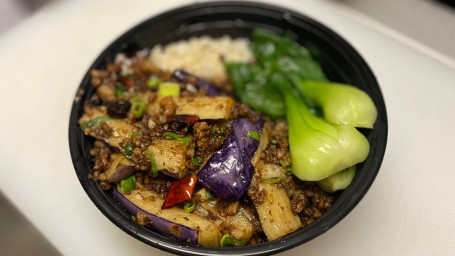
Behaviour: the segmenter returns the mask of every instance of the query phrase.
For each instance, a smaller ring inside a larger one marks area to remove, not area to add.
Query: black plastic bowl
[[[93,139],[86,137],[76,122],[83,112],[83,104],[94,92],[90,84],[89,70],[79,86],[86,92],[82,99],[74,103],[70,118],[69,139],[71,154],[77,176],[86,192],[94,203],[113,223],[132,236],[148,244],[166,251],[182,255],[263,255],[281,252],[300,245],[324,233],[344,218],[358,203],[363,197],[373,182],[379,170],[385,152],[387,136],[387,119],[384,101],[377,82],[371,70],[362,58],[345,40],[323,25],[301,14],[274,6],[256,3],[238,2],[211,2],[190,5],[169,11],[149,19],[131,29],[117,39],[102,52],[89,69],[104,69],[108,63],[113,61],[117,53],[144,48],[201,35],[220,36],[227,34],[236,37],[250,37],[252,28],[265,28],[280,34],[287,34],[300,43],[317,51],[324,70],[331,80],[352,84],[366,91],[372,98],[378,110],[378,117],[374,129],[362,131],[367,137],[371,145],[370,154],[366,161],[358,166],[358,170],[352,183],[339,197],[330,210],[310,226],[277,240],[257,245],[237,248],[222,248],[204,247],[186,244],[164,236],[150,229],[141,226],[133,222],[130,215],[116,201],[110,192],[103,191],[89,176],[91,172],[89,151],[93,144]]]

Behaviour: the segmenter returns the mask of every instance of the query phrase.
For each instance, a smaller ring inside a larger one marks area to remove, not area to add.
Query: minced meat
[[[90,72],[92,85],[96,91],[85,104],[84,111],[89,112],[90,108],[105,105],[106,111],[101,114],[121,120],[128,126],[128,137],[120,137],[118,144],[122,153],[128,145],[132,154],[125,156],[133,163],[136,170],[134,174],[136,182],[140,187],[155,193],[155,195],[147,199],[153,201],[165,198],[171,184],[175,179],[160,174],[156,177],[152,176],[150,158],[148,151],[154,140],[163,139],[164,132],[174,132],[178,137],[188,136],[190,141],[185,154],[185,172],[196,174],[216,151],[222,146],[225,140],[233,131],[231,120],[200,120],[196,115],[176,115],[178,108],[175,98],[171,96],[163,97],[158,96],[158,86],[148,88],[147,81],[152,77],[166,81],[175,82],[171,72],[158,69],[156,65],[149,62],[145,56],[137,55],[128,59],[125,55],[114,63],[108,63],[106,70],[94,70]],[[196,214],[219,225],[222,232],[229,232],[236,223],[228,223],[227,219],[242,213],[252,225],[254,230],[247,245],[252,245],[268,241],[262,230],[261,223],[255,207],[265,202],[268,193],[262,188],[260,174],[256,170],[253,179],[245,195],[238,200],[222,200],[217,197],[215,207],[204,212],[195,210]],[[285,190],[290,200],[292,213],[300,218],[303,227],[311,224],[331,208],[336,196],[325,192],[313,183],[300,181],[288,172],[276,185]],[[292,164],[289,148],[287,123],[282,120],[274,121],[255,112],[247,105],[236,102],[233,106],[230,114],[232,119],[247,118],[254,122],[264,118],[269,140],[259,157],[261,163],[282,166],[287,171]],[[111,189],[111,184],[107,180],[105,171],[109,168],[111,154],[119,149],[110,148],[103,140],[96,140],[90,153],[94,161],[92,178],[104,189]],[[101,139],[110,139],[119,135],[113,123],[105,121],[87,128],[83,131]],[[131,100],[138,96],[143,96],[142,100],[150,107],[158,106],[157,113],[149,109],[135,118],[131,115]],[[196,89],[194,77],[180,84],[180,97],[199,97],[205,93]],[[151,220],[144,214],[137,214],[137,220],[140,225],[150,226]],[[203,207],[203,199],[195,195],[190,201],[199,207]],[[175,206],[183,208],[183,202]],[[197,184],[196,188],[201,189],[203,185]]]
[[[297,186],[298,186],[298,192],[295,193],[291,201],[291,208],[294,214],[299,215],[302,222],[302,226],[304,227],[312,223],[319,218],[328,210],[331,208],[335,200],[335,196],[326,192],[321,189],[315,184],[311,183],[300,182]]]

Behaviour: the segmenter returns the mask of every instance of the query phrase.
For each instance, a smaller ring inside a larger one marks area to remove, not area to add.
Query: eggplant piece
[[[82,115],[78,121],[79,125],[81,125],[81,126],[85,123],[102,116],[106,116],[107,114],[107,108],[104,106],[92,106],[86,105],[88,106],[84,106],[84,114]]]
[[[176,106],[176,116],[183,115],[196,116],[200,119],[206,120],[211,119],[217,120],[218,119],[230,119],[233,106],[235,102],[231,97],[223,96],[216,96],[212,97],[204,96],[198,97],[187,97],[183,98],[181,97],[173,99]],[[161,106],[159,102],[163,96],[158,96],[157,100],[147,106],[147,113],[152,116],[159,115]]]
[[[123,140],[127,138],[131,138],[131,137],[133,133],[133,128],[134,126],[121,119],[111,119],[113,120],[108,120],[105,122],[109,127],[111,130],[110,134],[108,138],[100,138],[102,139],[110,145],[120,149],[122,153],[124,150],[120,146],[120,144]],[[96,137],[92,134],[89,135]]]
[[[184,177],[186,174],[186,156],[191,157],[194,155],[194,144],[187,148],[182,142],[175,140],[163,140],[154,140],[148,150],[154,154],[155,160],[157,165],[157,169],[166,175],[176,179]],[[122,119],[107,119],[102,122],[107,124],[111,130],[107,138],[100,136],[91,129],[85,129],[86,134],[101,140],[108,144],[111,149],[116,149],[113,151],[124,153],[124,149],[119,144],[125,139],[131,138],[134,126]],[[104,106],[89,109],[80,119],[78,122],[82,124],[98,118],[106,116],[107,112],[106,108]],[[122,171],[131,172],[131,169],[124,167]],[[118,181],[118,177],[114,177],[113,183]],[[109,171],[113,174],[114,170]]]
[[[235,120],[234,120],[232,124],[234,132],[239,149],[239,156],[244,165],[245,171],[246,179],[250,181],[254,172],[254,167],[251,162],[254,155],[258,148],[261,134],[262,134],[263,120],[261,119],[254,124],[249,118],[240,118]],[[251,137],[250,133],[255,133],[259,136],[257,139]]]
[[[113,189],[114,197],[132,214],[137,215],[138,213],[143,214],[148,218],[148,226],[167,236],[172,237],[180,241],[205,246],[219,246],[219,242],[221,238],[222,234],[218,226],[213,222],[191,213],[187,213],[182,208],[174,207],[169,209],[161,210],[161,206],[164,202],[154,192],[146,190],[142,188],[138,188],[126,194],[121,194],[119,186]]]
[[[267,130],[265,126],[264,127],[261,134],[258,147],[251,161],[252,166],[256,166],[257,164],[260,160],[261,153],[266,149],[269,140],[268,129]]]
[[[263,203],[255,205],[261,224],[262,229],[269,241],[274,240],[296,231],[301,227],[301,223],[300,218],[292,213],[290,201],[284,188],[279,188],[280,184],[272,184],[260,183],[260,189],[265,191],[266,197]]]
[[[264,180],[274,179],[278,178],[282,181],[286,176],[285,171],[282,167],[275,164],[264,164],[262,161],[256,165],[256,169],[259,174],[261,179]]]
[[[232,237],[238,240],[250,240],[255,230],[254,226],[250,220],[255,217],[251,215],[254,209],[249,210],[245,208],[240,204],[235,215],[231,215],[221,214],[218,209],[216,205],[221,200],[219,197],[211,198],[207,198],[207,191],[204,187],[195,194],[199,199],[196,208],[194,212],[207,219],[213,218],[213,216],[217,218],[217,223],[224,228],[224,231],[228,233]],[[233,204],[238,203],[238,201]]]
[[[174,71],[173,76],[176,79],[180,82],[190,82],[189,80],[195,81],[196,83],[195,85],[206,90],[208,96],[215,96],[223,94],[223,90],[220,88],[196,76],[179,69],[178,69]]]
[[[224,96],[208,97],[204,97],[184,98],[178,98],[176,101],[177,107],[176,111],[176,115],[195,115],[202,119],[230,119],[233,106],[235,102],[231,97]]]
[[[252,200],[254,204],[260,220],[262,229],[269,241],[277,239],[295,231],[301,227],[301,223],[300,218],[292,213],[290,200],[285,189],[281,188],[281,184],[270,184],[262,182],[264,180],[274,178],[278,178],[283,179],[285,176],[285,170],[280,166],[272,164],[266,164],[260,160],[260,153],[267,147],[268,141],[268,133],[267,129],[264,129],[261,137],[259,146],[252,161],[254,164],[254,175],[251,183],[251,187],[257,187],[257,191],[262,191],[265,193],[265,197],[261,203],[255,200]]]
[[[221,148],[217,150],[198,173],[198,180],[205,186],[216,193],[220,197],[224,199],[239,199],[248,186],[251,180],[249,174],[245,174],[244,166],[239,156],[239,150],[234,133],[231,133],[225,140]]]
[[[104,117],[108,117],[98,124],[95,125],[98,126],[102,123],[106,123],[110,130],[108,137],[101,136],[92,129],[87,128],[83,129],[85,134],[96,138],[102,140],[111,146],[120,149],[121,153],[123,150],[120,146],[120,142],[125,139],[130,138],[133,132],[133,125],[127,122],[123,119],[114,119],[107,116],[107,110],[105,106],[99,107],[92,107],[86,108],[83,116],[79,119],[79,123],[82,126],[88,122]]]
[[[199,172],[198,177],[199,181],[205,186],[216,193],[220,197],[226,200],[239,198],[243,195],[250,183],[255,169],[251,163],[251,159],[259,144],[259,141],[248,136],[249,132],[254,132],[260,134],[262,129],[262,121],[255,123],[246,118],[242,118],[233,121],[233,126],[234,132],[229,135],[225,140],[221,148],[217,150]]]
[[[111,153],[110,167],[109,169],[105,171],[106,176],[107,178],[106,180],[111,183],[115,183],[120,181],[126,178],[131,175],[136,171],[134,163],[127,159],[124,155],[117,153],[113,153],[112,155]]]
[[[173,178],[178,179],[185,177],[187,172],[186,167],[186,156],[188,152],[187,148],[181,141],[175,140],[170,140],[163,139],[159,140],[153,140],[152,145],[148,148],[148,152],[153,153],[156,164],[157,169],[164,174]],[[190,152],[194,154],[194,150]],[[188,156],[192,158],[192,155]]]
[[[264,164],[261,160],[255,167],[255,171],[257,174],[251,184],[258,186],[259,191],[265,192],[265,197],[262,203],[259,203],[253,200],[260,220],[262,229],[269,241],[277,239],[300,229],[301,223],[299,216],[293,214],[291,208],[291,203],[285,189],[281,187],[281,184],[274,184],[264,183],[263,180],[274,178],[280,178],[281,180],[286,176],[285,171],[281,166],[270,164]]]

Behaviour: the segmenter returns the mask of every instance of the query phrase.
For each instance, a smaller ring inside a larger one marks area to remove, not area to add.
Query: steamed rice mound
[[[153,48],[150,55],[150,61],[159,68],[164,71],[172,71],[176,69],[183,69],[188,72],[194,74],[217,84],[222,84],[226,81],[228,77],[225,70],[223,62],[230,62],[245,63],[252,62],[254,58],[250,50],[248,39],[242,38],[233,39],[229,36],[225,36],[218,38],[213,38],[206,35],[201,37],[193,37],[188,40],[184,40],[172,43],[165,46],[158,45]]]

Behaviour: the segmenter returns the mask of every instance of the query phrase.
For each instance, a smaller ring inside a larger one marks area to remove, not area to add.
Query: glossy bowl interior
[[[221,36],[226,34],[235,37],[250,37],[252,28],[265,28],[280,34],[287,34],[299,43],[317,51],[324,71],[332,81],[348,83],[356,86],[367,92],[373,100],[378,110],[378,118],[373,130],[362,130],[369,140],[371,147],[370,155],[364,163],[358,165],[357,172],[352,184],[340,194],[333,207],[312,225],[277,240],[257,245],[238,248],[211,248],[186,244],[164,236],[150,229],[141,226],[133,222],[129,213],[118,204],[109,191],[104,191],[88,176],[91,172],[89,164],[90,160],[89,152],[94,140],[84,135],[76,122],[83,112],[83,103],[95,92],[90,84],[89,70],[79,86],[86,91],[81,100],[73,104],[70,120],[69,139],[71,154],[77,176],[86,192],[94,203],[113,223],[132,236],[152,246],[181,255],[258,255],[273,254],[290,249],[308,241],[324,233],[340,221],[358,204],[373,182],[378,172],[384,155],[387,138],[387,121],[385,105],[379,86],[371,70],[362,58],[345,40],[323,25],[301,14],[274,6],[256,3],[238,2],[209,2],[181,7],[151,18],[129,30],[117,39],[98,56],[90,69],[102,69],[113,60],[118,52],[131,52],[139,49],[150,48],[157,44],[163,44],[200,35]]]

